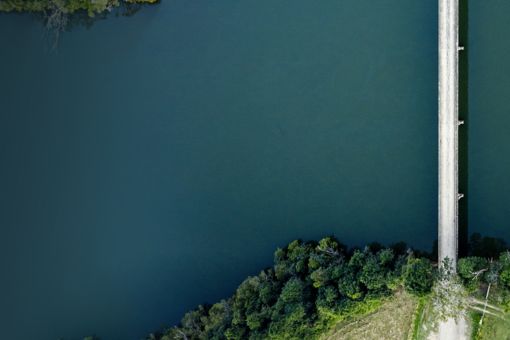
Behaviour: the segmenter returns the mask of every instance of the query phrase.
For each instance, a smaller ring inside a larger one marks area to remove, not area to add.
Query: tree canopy
[[[404,289],[412,294],[421,295],[430,292],[433,282],[433,267],[429,259],[417,257],[401,243],[389,248],[385,248],[378,244],[372,244],[362,249],[349,249],[332,237],[327,237],[317,242],[304,242],[296,240],[274,252],[274,266],[261,271],[258,275],[247,278],[240,284],[233,296],[212,305],[200,305],[196,309],[185,314],[179,325],[170,328],[158,333],[151,334],[148,339],[274,339],[312,339],[316,337],[335,320],[331,315],[347,315],[356,309],[357,305],[387,296],[400,289]]]
[[[54,13],[61,12],[67,14],[72,14],[80,11],[84,11],[91,17],[103,12],[112,10],[113,8],[118,7],[122,4],[137,3],[154,3],[159,0],[0,0],[0,11],[11,12],[11,11],[22,12],[39,12]]]

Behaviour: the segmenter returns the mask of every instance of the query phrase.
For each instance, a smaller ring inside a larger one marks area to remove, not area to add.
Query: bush
[[[433,270],[431,262],[425,258],[415,258],[410,256],[406,265],[404,266],[403,279],[406,290],[413,294],[421,296],[430,292],[434,281]]]

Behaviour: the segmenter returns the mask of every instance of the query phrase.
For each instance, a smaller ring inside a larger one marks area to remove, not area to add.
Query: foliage
[[[0,11],[9,12],[54,12],[58,10],[65,14],[72,14],[79,11],[85,11],[88,15],[92,17],[105,11],[110,11],[114,8],[119,6],[123,3],[154,3],[159,0],[76,0],[0,0]]]
[[[472,339],[508,339],[508,330],[510,326],[510,321],[507,314],[510,304],[510,252],[504,249],[505,243],[500,239],[475,237],[478,250],[478,254],[490,255],[489,258],[474,256],[460,259],[458,263],[458,276],[464,285],[470,291],[471,296],[468,300],[469,315],[472,323]],[[495,253],[495,251],[501,251],[501,253]],[[494,246],[494,250],[489,248]]]
[[[501,265],[501,272],[499,278],[499,280],[502,286],[508,289],[510,289],[510,251],[506,251],[502,253],[501,254],[499,258],[499,262]]]
[[[432,302],[434,309],[437,314],[437,318],[436,322],[443,321],[450,319],[457,319],[463,316],[465,311],[467,310],[467,292],[458,276],[453,269],[452,261],[446,257],[440,265],[432,292]]]
[[[143,4],[153,4],[160,0],[0,0],[0,12],[24,12],[35,13],[37,18],[41,19],[48,30],[54,37],[54,48],[57,45],[60,34],[74,25],[84,25],[88,27],[92,25],[96,20],[105,18],[111,12],[115,12],[116,15],[130,16],[139,10]],[[121,10],[113,11],[117,8]]]
[[[402,243],[392,248],[385,248],[378,244],[372,244],[364,249],[348,249],[331,236],[316,242],[293,241],[283,248],[278,248],[274,255],[274,266],[260,272],[257,276],[249,277],[241,283],[231,298],[209,306],[204,304],[185,314],[179,325],[158,333],[150,335],[149,339],[284,339],[312,339],[323,333],[334,323],[371,312],[378,308],[384,299],[394,291],[406,288],[411,294],[422,295],[430,291],[433,272],[429,259],[415,258]]]
[[[476,291],[481,284],[488,285],[488,284],[497,285],[504,290],[510,290],[510,252],[507,250],[500,253],[496,260],[492,258],[488,259],[486,258],[473,256],[460,259],[457,266],[458,275],[464,285],[472,292]]]
[[[433,275],[433,268],[431,263],[429,259],[423,258],[414,258],[413,256],[409,256],[408,260],[405,266],[404,265],[403,276],[404,284],[407,290],[417,295],[424,295],[430,291],[432,287],[434,278]]]
[[[211,305],[201,305],[185,314],[179,324],[160,332],[150,334],[146,340],[196,339],[313,339],[332,333],[335,337],[346,331],[350,334],[363,334],[363,330],[354,330],[357,319],[375,323],[381,331],[392,319],[384,308],[394,302],[398,305],[406,295],[414,312],[401,310],[398,319],[403,320],[401,330],[408,332],[412,338],[424,336],[442,320],[463,317],[469,312],[475,317],[476,306],[481,300],[472,297],[491,285],[498,293],[498,300],[492,302],[504,311],[510,311],[510,252],[503,248],[506,244],[498,239],[475,235],[470,239],[471,256],[459,260],[455,269],[450,259],[446,259],[436,268],[425,253],[411,252],[404,243],[398,243],[387,249],[375,242],[362,249],[349,249],[332,237],[327,237],[317,242],[304,242],[296,240],[274,252],[274,266],[261,271],[258,275],[246,278],[230,298]],[[474,255],[490,253],[490,259]],[[503,252],[497,253],[488,248],[493,247]],[[488,325],[481,334],[491,329]],[[396,331],[392,328],[386,332]]]
[[[490,294],[487,294],[487,287],[473,294],[473,305],[469,313],[472,328],[471,339],[475,340],[488,340],[509,339],[510,319],[510,314],[508,314],[507,304],[509,300],[509,289],[496,283],[495,285],[491,285]]]
[[[457,266],[457,271],[460,278],[468,290],[472,292],[478,289],[479,285],[482,280],[484,276],[483,274],[488,270],[488,262],[485,258],[475,257],[467,257],[459,260]]]

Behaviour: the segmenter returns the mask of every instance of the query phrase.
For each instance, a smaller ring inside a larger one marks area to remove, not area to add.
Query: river
[[[506,196],[510,191],[510,113],[508,102],[510,95],[510,82],[507,76],[510,71],[510,66],[506,61],[510,53],[510,41],[505,38],[506,32],[510,32],[510,22],[505,18],[505,14],[510,13],[510,3],[503,1],[482,2],[470,0],[468,11],[468,36],[464,36],[468,61],[468,103],[466,115],[469,140],[468,153],[468,191],[467,200],[469,224],[469,231],[503,238],[510,241],[510,207]]]
[[[332,234],[348,245],[362,245],[375,240],[386,244],[403,240],[418,248],[430,249],[437,234],[437,1],[407,0],[183,1],[164,0],[129,17],[111,17],[86,28],[80,25],[63,34],[55,51],[50,48],[41,23],[28,15],[0,15],[0,208],[0,328],[4,339],[77,339],[95,333],[103,339],[139,339],[152,330],[178,322],[183,313],[197,304],[229,296],[242,279],[271,264],[274,249],[296,238],[315,239]],[[503,160],[508,116],[502,103],[509,88],[474,84],[476,78],[495,77],[504,83],[508,64],[483,50],[488,45],[503,57],[510,45],[499,39],[501,27],[510,25],[500,10],[498,22],[482,8],[486,2],[477,2],[481,16],[473,22],[468,52],[473,61],[469,90],[478,93],[470,103],[472,159],[470,186],[472,208],[482,211],[470,215],[470,222],[502,231],[509,210],[502,212],[503,201],[498,199],[510,181],[506,175],[510,162]]]

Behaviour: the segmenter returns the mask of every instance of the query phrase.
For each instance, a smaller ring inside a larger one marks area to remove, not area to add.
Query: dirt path
[[[442,322],[439,326],[439,332],[433,333],[429,336],[428,340],[466,340],[470,339],[470,337],[467,320],[465,318],[461,318],[458,322],[452,319],[451,319],[446,322]]]

